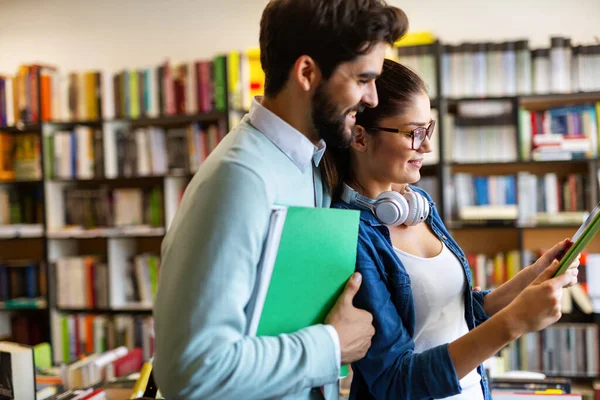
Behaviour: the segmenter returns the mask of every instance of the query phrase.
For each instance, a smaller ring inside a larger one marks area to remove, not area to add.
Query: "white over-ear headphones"
[[[370,210],[381,223],[388,226],[406,225],[413,226],[423,221],[429,216],[430,209],[428,200],[420,194],[410,190],[403,195],[394,191],[387,191],[382,193],[374,200],[360,195],[350,187],[344,183],[343,190],[341,197],[344,202],[351,205],[355,205]]]

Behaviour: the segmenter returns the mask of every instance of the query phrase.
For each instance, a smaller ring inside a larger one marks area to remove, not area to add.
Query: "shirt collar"
[[[249,112],[249,119],[251,124],[273,142],[283,153],[287,155],[303,173],[310,166],[311,159],[317,167],[318,166],[324,154],[326,147],[325,142],[321,139],[316,147],[305,135],[304,135],[275,114],[260,104],[261,96],[257,96],[252,99],[251,106]]]

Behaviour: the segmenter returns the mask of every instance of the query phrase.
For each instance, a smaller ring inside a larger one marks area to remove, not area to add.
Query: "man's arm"
[[[168,399],[193,398],[206,399],[276,397],[336,381],[339,373],[336,350],[330,334],[324,325],[313,326],[289,335],[256,338],[244,336],[246,321],[244,310],[255,282],[257,266],[268,226],[271,205],[268,199],[264,182],[256,173],[243,166],[229,163],[221,165],[209,181],[190,186],[163,248],[159,285],[155,308],[156,347],[154,369],[159,389]]]

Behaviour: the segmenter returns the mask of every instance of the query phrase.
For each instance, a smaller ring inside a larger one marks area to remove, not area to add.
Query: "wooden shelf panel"
[[[452,229],[451,234],[465,253],[480,253],[488,255],[493,255],[499,252],[505,252],[519,249],[519,234],[517,229],[500,229],[496,227],[487,228],[483,227]]]
[[[557,227],[553,229],[547,229],[525,228],[523,230],[523,249],[537,250],[544,249],[548,249],[559,242],[574,235],[577,229],[572,227]],[[596,236],[590,243],[586,249],[588,252],[595,253],[600,253],[600,236]]]

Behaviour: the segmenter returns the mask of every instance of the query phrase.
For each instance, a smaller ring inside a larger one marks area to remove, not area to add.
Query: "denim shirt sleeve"
[[[406,327],[407,323],[401,318],[397,307],[406,306],[410,284],[407,280],[391,277],[387,285],[382,278],[382,274],[376,264],[376,250],[363,231],[358,244],[357,271],[361,272],[363,281],[354,301],[356,307],[369,311],[373,316],[373,322],[376,332],[373,338],[371,347],[363,359],[353,364],[353,368],[361,374],[373,397],[380,399],[418,399],[441,398],[458,394],[462,391],[448,348],[448,344],[441,345],[420,353],[415,353],[413,339]]]
[[[485,290],[483,291],[473,291],[473,309],[475,322],[475,326],[478,326],[482,324],[491,317],[485,312],[484,307],[485,296],[491,292],[491,290]]]

